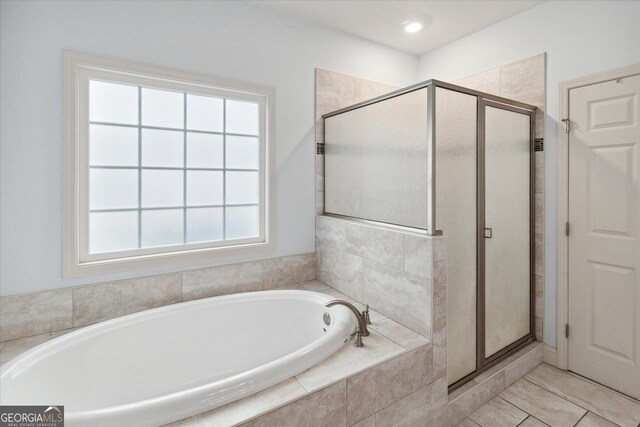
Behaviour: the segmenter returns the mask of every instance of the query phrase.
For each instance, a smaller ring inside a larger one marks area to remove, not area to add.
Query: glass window
[[[117,261],[159,255],[190,253],[254,244],[268,244],[268,211],[267,106],[274,93],[269,89],[235,84],[231,87],[203,84],[208,80],[198,75],[192,83],[186,78],[174,79],[175,74],[133,64],[129,71],[121,62],[115,67],[106,66],[111,60],[72,54],[75,65],[64,70],[71,91],[65,94],[69,108],[65,111],[74,130],[65,141],[68,153],[77,153],[65,157],[66,165],[73,170],[73,185],[67,183],[64,193],[73,195],[70,212],[74,226],[65,240],[75,246],[64,254],[72,253],[75,267],[108,261]]]

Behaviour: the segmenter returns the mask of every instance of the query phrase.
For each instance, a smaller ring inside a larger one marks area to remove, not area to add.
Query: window
[[[273,93],[270,89],[243,85],[74,53],[65,53],[65,103],[66,107],[65,162],[65,277],[122,268],[123,263],[133,266],[167,262],[167,256],[192,262],[196,257],[229,255],[229,251],[251,251],[270,244],[270,140]]]

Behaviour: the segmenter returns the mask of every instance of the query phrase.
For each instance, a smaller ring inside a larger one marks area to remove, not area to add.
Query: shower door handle
[[[492,238],[492,228],[485,227],[484,230],[484,238],[488,239],[491,238]]]

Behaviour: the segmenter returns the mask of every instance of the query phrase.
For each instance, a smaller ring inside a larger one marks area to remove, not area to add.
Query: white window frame
[[[275,157],[274,150],[275,92],[273,88],[225,80],[197,74],[144,65],[74,52],[65,51],[63,55],[64,71],[64,112],[63,159],[63,276],[67,278],[162,266],[172,268],[196,262],[241,256],[253,256],[272,251],[275,245],[275,224],[273,212],[274,190],[273,170]],[[261,113],[259,117],[259,237],[252,238],[190,243],[95,254],[89,254],[89,143],[88,92],[90,79],[137,85],[145,87],[256,102]]]

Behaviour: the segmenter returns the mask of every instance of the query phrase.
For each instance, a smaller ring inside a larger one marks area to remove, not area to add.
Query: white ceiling
[[[385,1],[357,0],[320,0],[310,1],[296,0],[265,0],[252,3],[303,17],[308,20],[384,45],[417,55],[444,45],[540,4],[543,1],[519,0],[493,0],[421,1],[389,0]],[[418,33],[410,34],[404,31],[403,26],[406,21],[422,21],[426,27]]]

